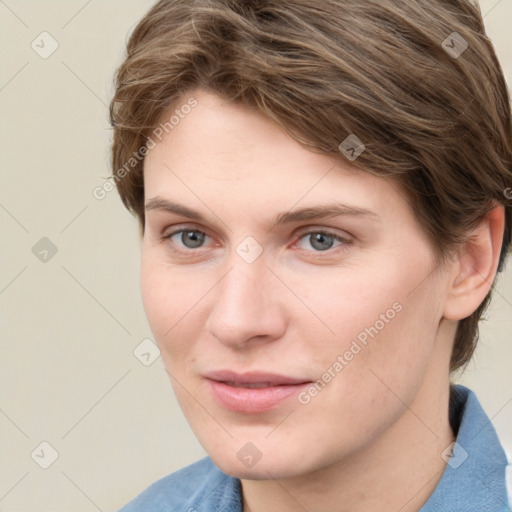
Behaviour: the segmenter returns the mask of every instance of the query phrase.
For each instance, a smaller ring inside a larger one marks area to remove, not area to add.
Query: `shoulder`
[[[239,480],[224,473],[216,466],[208,456],[194,463],[170,474],[162,478],[151,485],[135,498],[123,507],[119,512],[169,512],[173,511],[192,512],[222,510],[233,512],[241,512]]]

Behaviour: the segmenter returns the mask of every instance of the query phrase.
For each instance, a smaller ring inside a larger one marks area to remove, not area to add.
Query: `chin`
[[[255,480],[284,479],[294,477],[314,471],[315,468],[310,466],[304,459],[303,455],[294,448],[294,453],[289,456],[283,453],[270,455],[261,454],[261,458],[252,465],[250,461],[245,464],[238,458],[236,453],[232,456],[226,458],[226,453],[210,454],[212,460],[223,472],[229,475],[240,479]]]
[[[278,467],[270,461],[271,462],[264,463],[260,460],[253,468],[244,468],[237,460],[232,463],[226,463],[225,460],[221,462],[214,460],[215,464],[225,473],[235,478],[249,480],[259,480],[280,479],[293,477],[298,475],[297,470],[291,470],[289,464],[284,468]]]

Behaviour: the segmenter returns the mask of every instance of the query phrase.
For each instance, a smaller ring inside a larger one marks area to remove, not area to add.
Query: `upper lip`
[[[228,370],[218,370],[209,372],[205,376],[206,378],[220,382],[227,382],[234,383],[238,385],[247,384],[252,384],[265,383],[270,386],[275,385],[288,385],[301,384],[311,382],[310,380],[302,378],[295,378],[278,374],[265,372],[254,371],[252,372],[238,373]]]

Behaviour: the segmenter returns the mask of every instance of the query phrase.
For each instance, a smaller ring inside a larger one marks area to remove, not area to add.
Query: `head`
[[[315,469],[366,447],[402,414],[401,406],[390,397],[389,387],[410,404],[427,383],[441,385],[468,363],[478,341],[478,324],[490,300],[495,273],[503,268],[511,238],[512,137],[510,103],[504,77],[476,5],[464,0],[403,2],[389,1],[281,1],[177,0],[158,2],[137,25],[128,41],[126,58],[116,73],[116,92],[111,104],[113,178],[125,206],[138,217],[142,241],[141,286],[145,310],[182,409],[204,448],[224,471],[266,478],[267,465],[241,466],[236,449],[250,441],[264,454],[271,454],[272,469],[282,475]],[[216,403],[207,377],[213,369],[240,372],[262,371],[277,373],[310,383],[293,402],[287,401],[262,413],[234,412]],[[312,208],[345,205],[342,215],[312,216]],[[313,443],[321,449],[305,456],[296,449]]]

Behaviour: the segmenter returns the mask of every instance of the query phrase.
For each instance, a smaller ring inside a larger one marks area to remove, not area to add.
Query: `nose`
[[[286,289],[283,285],[267,267],[264,258],[260,256],[255,262],[247,263],[235,253],[224,276],[213,289],[212,299],[213,305],[206,323],[206,330],[224,345],[237,350],[258,344],[267,343],[283,336],[286,326],[285,312],[279,299],[282,295],[285,300]]]

